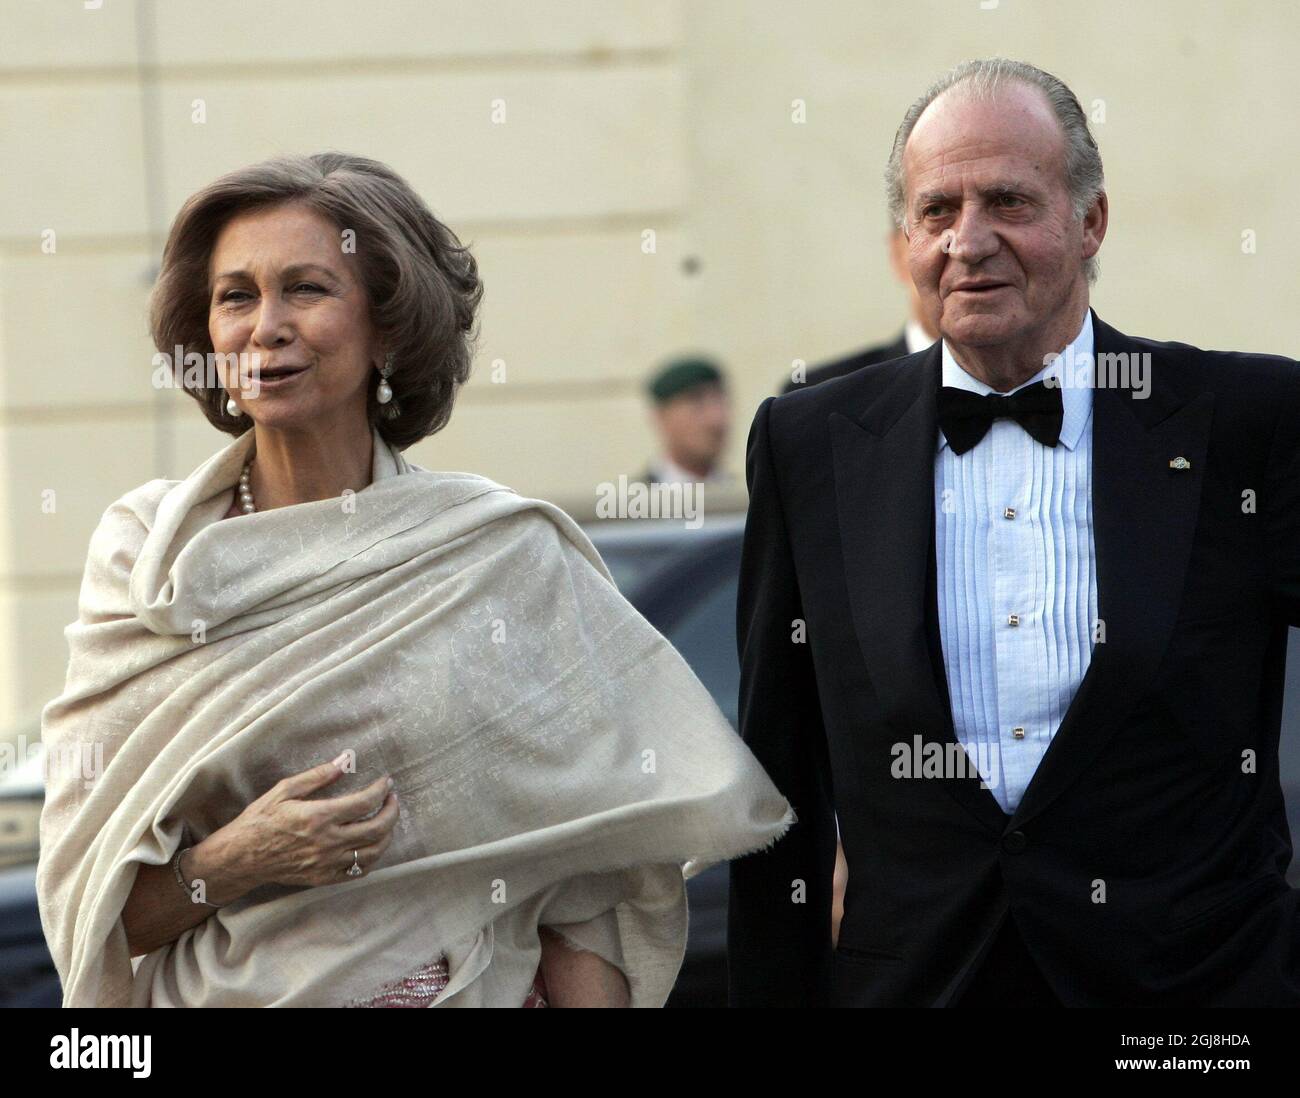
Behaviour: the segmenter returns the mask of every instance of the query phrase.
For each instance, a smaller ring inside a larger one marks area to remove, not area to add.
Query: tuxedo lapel
[[[1198,513],[1214,399],[1212,392],[1190,393],[1178,359],[1163,352],[1150,355],[1150,395],[1140,399],[1132,388],[1100,387],[1094,388],[1091,491],[1098,592],[1098,625],[1088,670],[1012,819],[1015,828],[1044,810],[1082,772],[1121,727],[1160,663],[1178,616]],[[1093,312],[1095,351],[1100,379],[1106,354],[1131,356],[1141,353],[1142,347],[1100,320]]]
[[[937,342],[899,370],[889,388],[865,409],[833,413],[829,416],[839,526],[851,617],[868,674],[881,708],[881,719],[898,729],[900,742],[908,743],[919,733],[925,743],[957,744],[951,714],[935,676],[927,644],[926,599],[934,521],[934,462],[937,437],[936,398],[941,376],[941,344]],[[991,792],[973,776],[943,781],[942,785],[986,826],[1000,834],[1008,820]]]

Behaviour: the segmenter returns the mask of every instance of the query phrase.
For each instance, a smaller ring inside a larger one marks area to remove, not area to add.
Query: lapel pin
[[[1184,457],[1180,455],[1169,461],[1169,468],[1176,470],[1183,471],[1187,470],[1191,468],[1191,463]]]

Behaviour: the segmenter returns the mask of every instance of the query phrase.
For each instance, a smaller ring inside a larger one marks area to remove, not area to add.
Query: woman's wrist
[[[238,868],[221,832],[215,832],[185,852],[180,863],[183,876],[190,887],[201,881],[203,886],[203,900],[215,905],[223,906],[247,894],[260,883]]]

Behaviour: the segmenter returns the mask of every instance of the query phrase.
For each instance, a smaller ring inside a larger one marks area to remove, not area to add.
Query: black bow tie
[[[985,435],[994,419],[1005,417],[1014,419],[1035,439],[1046,446],[1054,447],[1058,444],[1063,418],[1063,404],[1060,388],[1040,381],[1008,396],[994,394],[980,395],[961,388],[942,386],[938,392],[937,413],[939,426],[955,454],[961,454],[973,448]]]

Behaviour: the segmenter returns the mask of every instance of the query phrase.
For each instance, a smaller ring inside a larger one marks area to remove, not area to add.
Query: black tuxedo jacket
[[[738,606],[741,734],[798,814],[798,821],[774,847],[731,863],[729,978],[733,1005],[948,1005],[959,996],[1004,918],[1012,918],[1045,978],[1066,1005],[1157,1004],[1300,1005],[1300,896],[1283,879],[1292,852],[1277,771],[1287,626],[1300,623],[1300,364],[1280,357],[1211,351],[1126,336],[1093,315],[1095,354],[1151,354],[1149,397],[1113,387],[1094,389],[1092,494],[1099,616],[1105,628],[1076,696],[1013,816],[1008,817],[976,775],[910,779],[891,777],[895,743],[955,744],[935,612],[933,481],[941,345],[762,403],[749,434],[747,473],[750,495]],[[828,940],[837,817],[850,872],[838,949]]]
[[[892,343],[870,347],[850,355],[816,367],[808,371],[802,384],[796,384],[791,378],[785,382],[781,392],[786,393],[810,387],[833,378],[841,377],[867,366],[907,355],[908,350],[905,332],[901,332]]]

